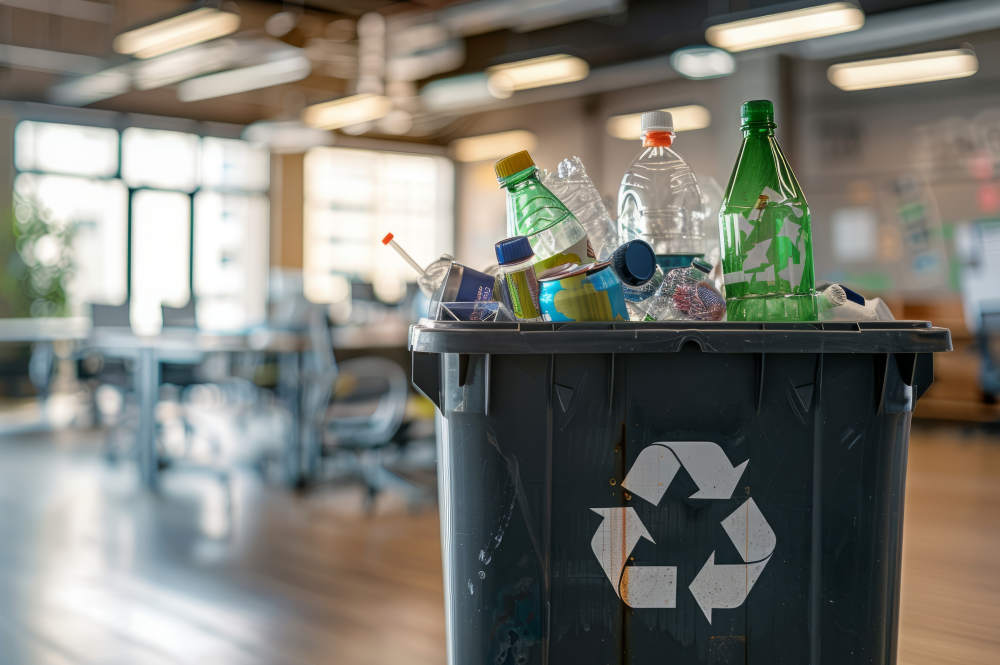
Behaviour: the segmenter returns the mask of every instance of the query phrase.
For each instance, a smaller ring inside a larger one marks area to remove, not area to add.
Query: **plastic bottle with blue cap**
[[[617,248],[610,258],[612,267],[622,282],[624,295],[631,320],[638,321],[648,320],[648,306],[663,280],[663,273],[656,261],[656,256],[651,246],[643,240],[632,240]]]
[[[496,243],[495,248],[501,279],[498,285],[501,289],[501,301],[509,307],[517,319],[525,321],[540,321],[541,317],[538,305],[538,297],[539,287],[535,272],[535,255],[528,238],[524,236],[516,236]]]

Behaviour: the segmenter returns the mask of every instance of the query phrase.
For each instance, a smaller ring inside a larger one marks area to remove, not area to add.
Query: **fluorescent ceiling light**
[[[472,36],[509,28],[516,32],[525,32],[593,17],[619,13],[627,9],[627,3],[622,0],[480,0],[473,2],[454,4],[438,12],[435,17],[454,35]]]
[[[498,159],[522,150],[534,150],[537,145],[537,138],[532,132],[520,130],[504,132],[460,139],[451,142],[450,146],[454,159],[460,162],[475,162]]]
[[[436,80],[429,83],[420,90],[420,97],[426,110],[430,112],[441,112],[472,107],[489,104],[497,100],[489,87],[486,74],[478,73]]]
[[[0,62],[19,69],[38,71],[62,74],[81,75],[89,74],[99,71],[105,66],[105,62],[99,58],[69,53],[2,44],[0,48]]]
[[[679,107],[659,109],[671,113],[675,132],[690,131],[706,128],[710,125],[711,115],[708,109],[699,105],[689,105]],[[613,137],[626,140],[635,140],[639,138],[641,133],[641,113],[610,117],[606,124],[607,132]]]
[[[115,52],[132,55],[141,59],[149,58],[233,33],[239,28],[240,18],[237,14],[208,7],[200,7],[195,10],[120,34],[114,39],[113,46]]]
[[[311,62],[304,56],[298,55],[247,67],[221,72],[184,81],[178,86],[177,97],[182,103],[219,97],[273,86],[298,81],[307,77],[311,71]]]
[[[695,46],[680,49],[674,52],[670,57],[671,66],[684,77],[695,80],[713,78],[731,75],[736,71],[736,62],[732,55],[725,51],[714,47]]]
[[[62,83],[50,88],[49,97],[54,103],[72,106],[81,106],[126,93],[130,90],[132,79],[131,64],[126,64]]]
[[[848,2],[836,2],[819,6],[793,10],[711,26],[706,31],[706,39],[712,45],[734,52],[799,41],[857,30],[864,25],[865,15],[858,6]]]
[[[312,127],[327,129],[335,129],[372,121],[385,117],[393,108],[392,100],[384,96],[371,94],[360,94],[307,107],[303,112],[302,117],[303,122]]]
[[[828,68],[827,78],[840,89],[849,91],[887,87],[967,77],[976,73],[979,65],[977,57],[973,51],[966,48],[838,64]]]
[[[236,65],[247,57],[247,52],[236,39],[222,39],[206,44],[197,45],[134,64],[133,85],[138,90],[147,90],[169,85],[231,67]]]
[[[487,86],[496,98],[508,97],[512,91],[522,90],[578,81],[586,78],[589,73],[589,65],[581,59],[570,55],[560,54],[511,63],[488,68],[486,72],[489,77]]]
[[[247,126],[242,133],[241,138],[247,141],[266,145],[272,153],[285,154],[305,153],[308,149],[318,146],[329,146],[334,144],[334,134],[329,131],[310,127],[297,120],[288,121],[258,121]]]

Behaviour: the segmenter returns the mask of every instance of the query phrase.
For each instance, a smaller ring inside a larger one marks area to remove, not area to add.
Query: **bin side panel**
[[[873,355],[827,354],[823,390],[823,414],[821,494],[822,572],[820,650],[824,659],[834,662],[885,663],[896,594],[896,558],[899,533],[902,482],[905,478],[906,435],[899,436],[898,425],[909,420],[909,413],[877,413],[871,407],[881,386],[875,378],[882,365]]]
[[[451,487],[446,489],[453,511],[450,560],[453,573],[452,615],[455,628],[452,639],[455,663],[469,664],[505,662],[542,665],[544,648],[546,564],[542,547],[546,486],[549,481],[545,458],[546,409],[538,407],[546,402],[549,356],[512,356],[491,360],[491,415],[487,418],[483,408],[485,392],[485,355],[470,357],[464,385],[460,390],[447,372],[454,369],[446,356],[445,369],[445,403],[451,408],[442,424],[448,428]]]
[[[615,361],[613,354],[561,355],[553,356],[553,389],[550,402],[552,417],[552,490],[551,611],[552,631],[549,663],[586,663],[614,665],[621,662],[622,608],[615,589],[593,551],[593,539],[605,518],[590,508],[622,506],[620,445],[621,441],[621,413],[609,403],[613,390],[611,383]]]

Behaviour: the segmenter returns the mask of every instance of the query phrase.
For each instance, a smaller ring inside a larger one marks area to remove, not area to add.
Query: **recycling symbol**
[[[592,540],[592,550],[622,601],[632,608],[676,608],[677,566],[625,566],[631,553],[640,538],[655,542],[632,507],[591,508],[604,518]],[[733,468],[721,447],[714,442],[659,442],[651,444],[640,453],[622,484],[623,488],[657,506],[682,465],[700,489],[690,499],[730,499],[749,460]],[[751,497],[720,523],[744,560],[744,564],[716,565],[714,550],[688,588],[711,624],[713,609],[731,609],[742,605],[773,553],[777,538]]]

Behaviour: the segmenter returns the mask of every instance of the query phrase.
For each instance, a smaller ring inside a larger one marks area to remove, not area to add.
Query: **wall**
[[[844,280],[868,292],[920,299],[954,299],[957,271],[951,239],[952,228],[973,219],[997,215],[997,206],[981,206],[976,198],[983,187],[1000,197],[1000,190],[992,173],[977,179],[970,170],[970,160],[978,154],[986,156],[986,171],[1000,171],[1000,153],[983,143],[972,121],[990,109],[1000,109],[1000,33],[988,33],[971,37],[981,69],[970,78],[847,93],[836,88],[825,79],[828,62],[797,61],[794,76],[799,123],[796,137],[801,149],[793,165],[811,205],[817,278]],[[926,185],[932,204],[935,229],[932,240],[944,261],[941,271],[923,277],[913,274],[912,257],[903,240],[906,230],[896,216],[899,199],[894,184],[906,174]],[[877,256],[873,262],[846,261],[833,255],[833,211],[853,207],[869,207],[875,214],[879,232]],[[954,48],[957,44],[948,42],[919,49]]]

